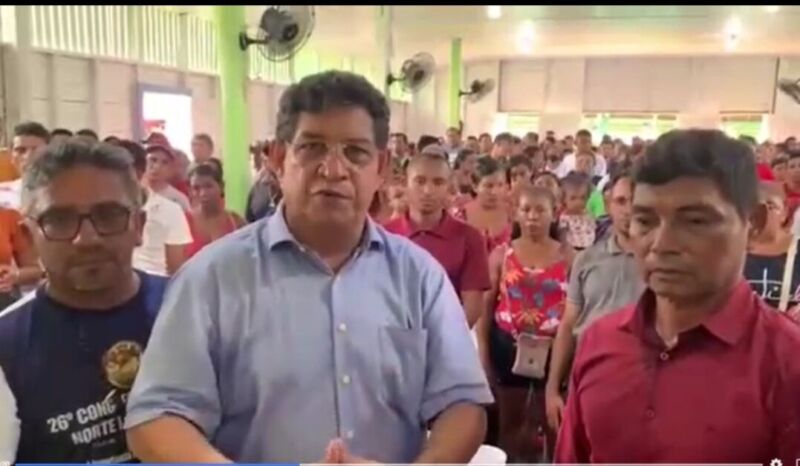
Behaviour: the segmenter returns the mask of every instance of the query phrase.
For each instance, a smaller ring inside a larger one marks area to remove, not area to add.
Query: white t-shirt
[[[11,463],[15,462],[20,434],[20,422],[17,416],[17,408],[15,398],[9,387],[1,368],[0,370],[0,463],[6,462]]]
[[[190,201],[186,195],[170,185],[156,193],[176,203],[185,211],[191,211],[191,206]]]
[[[21,205],[21,195],[22,183],[21,179],[10,181],[0,182],[0,207],[13,209],[15,210],[19,210]]]
[[[556,175],[560,178],[566,177],[569,173],[575,169],[576,161],[576,155],[574,152],[566,155],[559,166]],[[594,168],[595,176],[605,176],[607,171],[607,163],[604,157],[598,154],[595,154],[595,159],[596,163]]]
[[[134,250],[133,261],[134,268],[152,274],[162,276],[168,276],[166,262],[166,245],[186,245],[192,242],[191,231],[183,209],[176,203],[157,193],[150,191],[143,209],[147,215],[143,231],[143,244]]]

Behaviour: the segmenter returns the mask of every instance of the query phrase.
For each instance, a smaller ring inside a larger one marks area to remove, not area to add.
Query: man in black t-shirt
[[[123,428],[126,401],[164,291],[165,279],[137,272],[132,267],[132,251],[140,243],[144,218],[141,212],[142,196],[129,156],[124,149],[104,144],[90,145],[78,142],[69,142],[63,145],[49,147],[30,165],[23,178],[22,205],[26,229],[32,237],[47,275],[47,281],[38,289],[0,314],[0,367],[8,382],[0,391],[11,393],[18,412],[0,411],[0,425],[18,425],[20,432],[15,461],[19,463],[114,463],[134,460],[127,447]]]

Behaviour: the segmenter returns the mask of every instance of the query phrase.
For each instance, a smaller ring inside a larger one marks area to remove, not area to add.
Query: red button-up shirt
[[[784,465],[794,464],[800,453],[800,327],[782,314],[769,308],[755,295],[743,280],[734,289],[725,305],[698,327],[680,334],[677,345],[668,351],[654,330],[655,296],[648,290],[638,304],[601,318],[584,333],[576,355],[567,403],[555,453],[556,463],[614,462],[619,463],[752,463],[769,464],[771,459],[781,459]]]
[[[453,285],[457,292],[472,291],[484,291],[490,288],[487,253],[485,249],[484,239],[480,232],[471,226],[454,218],[445,212],[443,218],[437,226],[430,230],[421,230],[411,221],[407,214],[383,225],[390,232],[404,236],[410,239],[433,255],[445,269]]]

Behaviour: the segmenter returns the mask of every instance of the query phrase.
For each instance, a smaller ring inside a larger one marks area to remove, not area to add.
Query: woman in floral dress
[[[519,226],[520,236],[505,246],[500,246],[490,255],[490,269],[492,288],[487,294],[487,313],[481,322],[479,330],[479,349],[487,374],[494,387],[500,413],[499,445],[509,456],[509,461],[526,462],[537,462],[543,459],[545,439],[552,440],[554,434],[546,435],[546,423],[543,392],[546,380],[519,376],[512,370],[516,356],[518,339],[523,335],[541,339],[545,345],[551,344],[563,314],[569,269],[574,252],[558,240],[555,226],[557,201],[548,189],[528,186],[522,189],[515,218]]]

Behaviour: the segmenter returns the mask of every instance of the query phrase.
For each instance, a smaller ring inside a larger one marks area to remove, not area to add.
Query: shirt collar
[[[420,229],[411,219],[409,213],[407,212],[401,217],[402,229],[412,236],[423,231],[443,239],[447,239],[453,237],[455,234],[456,228],[458,225],[458,220],[455,219],[445,210],[440,221],[436,226],[429,230]]]
[[[306,248],[291,233],[285,219],[285,207],[282,200],[274,214],[267,219],[267,232],[268,240],[267,245],[270,250],[272,250],[279,245],[289,243],[296,244],[302,251]],[[367,215],[365,230],[359,248],[366,249],[381,248],[385,246],[385,241],[383,235],[379,232],[375,223]]]
[[[699,325],[704,328],[718,339],[731,346],[735,345],[744,334],[752,325],[752,319],[755,310],[759,308],[759,304],[748,282],[742,279],[732,288],[724,304]],[[655,310],[655,295],[648,287],[642,295],[637,304],[622,311],[626,313],[621,320],[619,327],[636,335],[643,339],[650,337],[655,333],[653,322],[653,314]]]
[[[617,240],[617,235],[611,230],[606,239],[606,249],[607,253],[613,256],[624,254],[632,254],[622,249]]]

